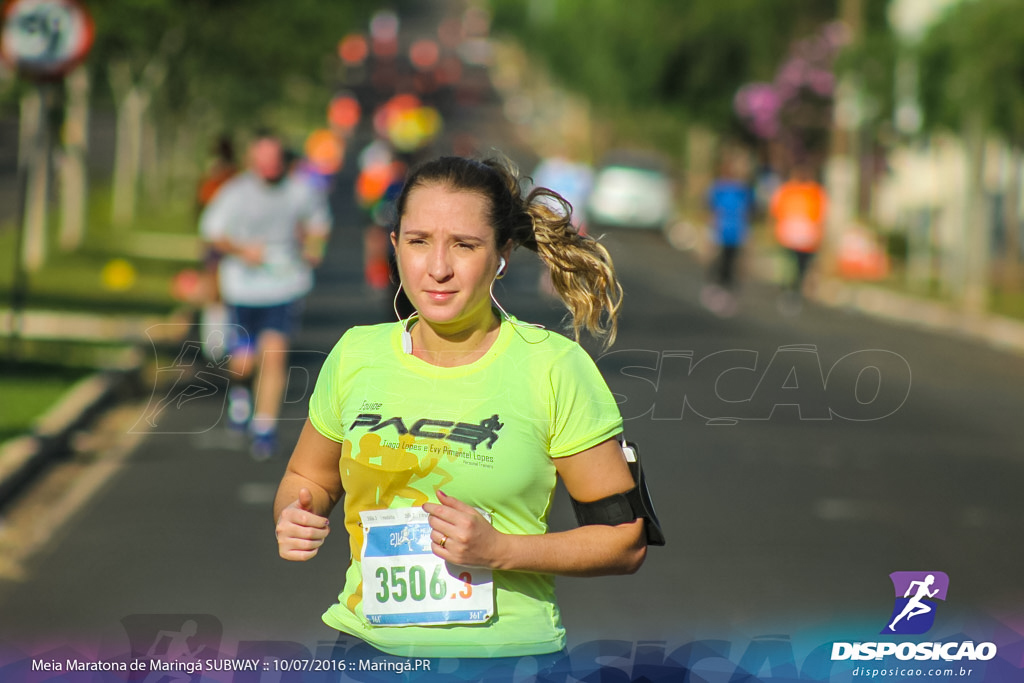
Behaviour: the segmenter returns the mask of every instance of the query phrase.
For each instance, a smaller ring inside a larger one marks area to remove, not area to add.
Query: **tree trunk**
[[[1018,289],[1021,270],[1021,247],[1020,232],[1021,228],[1020,211],[1022,172],[1022,164],[1024,164],[1024,150],[1018,145],[1011,145],[1010,150],[1010,167],[1008,187],[1005,197],[1004,214],[1004,227],[1006,252],[1004,256],[1005,270],[1004,269],[1005,285],[1012,290]]]
[[[63,135],[63,151],[60,168],[62,215],[59,238],[59,247],[67,252],[81,246],[85,234],[87,205],[87,167],[86,158],[88,145],[89,103],[90,82],[88,71],[84,66],[80,66],[69,75],[65,81],[67,101]]]
[[[979,113],[972,113],[968,117],[965,127],[964,141],[966,146],[967,172],[966,196],[962,251],[964,255],[962,302],[964,310],[969,313],[982,313],[987,309],[989,296],[989,273],[991,242],[988,203],[984,185],[985,131],[983,120]]]
[[[29,143],[23,160],[26,176],[23,223],[22,262],[27,273],[37,272],[45,263],[48,251],[47,219],[50,188],[50,158],[52,142],[48,113],[55,97],[54,83],[43,83],[33,91],[35,102],[32,95],[26,95],[27,101],[22,102],[22,116],[34,117],[35,123],[27,136]]]
[[[169,153],[168,163],[171,169],[170,182],[175,196],[189,203],[195,203],[195,190],[198,180],[196,157],[198,148],[197,140],[212,139],[212,135],[206,132],[208,127],[199,122],[194,125],[179,122],[175,127],[174,136],[174,144]]]
[[[135,221],[137,204],[137,192],[140,168],[143,131],[143,117],[145,109],[145,98],[137,86],[133,84],[118,103],[115,163],[113,177],[113,189],[112,222],[115,228],[124,228],[131,225]]]
[[[42,98],[38,88],[29,88],[20,99],[19,126],[19,136],[18,159],[19,166],[26,166],[31,157],[38,128],[42,120],[41,116]]]
[[[147,202],[152,203],[160,198],[167,191],[167,184],[168,170],[162,158],[162,151],[160,147],[157,127],[151,117],[147,117],[143,120],[142,133],[141,160],[140,167],[144,193]]]
[[[909,290],[923,294],[928,292],[933,274],[933,244],[931,210],[923,208],[916,208],[912,212],[907,231],[907,261],[906,280]]]
[[[109,65],[110,79],[117,108],[117,125],[113,196],[112,221],[115,228],[124,228],[132,224],[136,216],[139,182],[142,167],[146,117],[152,98],[152,94],[164,81],[170,56],[181,47],[182,33],[177,30],[169,30],[156,53],[142,71],[138,81],[134,79],[130,65],[125,62],[114,62]]]
[[[961,301],[963,296],[965,252],[967,223],[968,187],[967,179],[968,171],[967,151],[964,145],[941,137],[935,149],[934,164],[944,175],[941,185],[943,193],[939,207],[936,237],[939,241],[940,267],[940,293],[955,301]]]

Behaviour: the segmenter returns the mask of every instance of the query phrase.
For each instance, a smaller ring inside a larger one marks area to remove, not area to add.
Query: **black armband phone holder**
[[[630,522],[641,517],[644,521],[647,545],[664,546],[666,542],[650,496],[637,447],[633,442],[622,442],[622,450],[636,486],[627,492],[615,494],[596,501],[584,503],[571,499],[579,526],[595,524],[616,525]]]

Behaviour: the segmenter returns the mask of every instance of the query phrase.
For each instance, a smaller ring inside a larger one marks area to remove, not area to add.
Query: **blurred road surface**
[[[560,599],[572,649],[589,647],[617,657],[660,656],[687,643],[719,639],[736,644],[729,657],[738,658],[748,643],[782,642],[805,653],[831,640],[877,640],[893,609],[892,571],[942,571],[950,576],[950,589],[930,638],[954,637],[963,630],[988,639],[1008,630],[1020,642],[1024,609],[1024,497],[1024,423],[1021,418],[1024,362],[985,346],[809,304],[797,318],[779,316],[772,287],[751,283],[742,293],[738,316],[722,320],[697,305],[703,274],[690,256],[671,249],[661,234],[618,232],[605,236],[627,291],[618,343],[597,361],[621,403],[628,438],[639,442],[668,545],[651,551],[637,576],[559,580]],[[203,373],[207,395],[157,407],[173,381],[144,402],[120,411],[115,443],[62,484],[45,483],[23,503],[31,512],[20,550],[0,568],[0,648],[41,656],[71,648],[105,653],[144,652],[152,634],[191,625],[207,648],[233,656],[259,640],[277,653],[316,653],[334,640],[318,617],[340,590],[347,558],[341,523],[314,562],[290,563],[278,559],[270,505],[286,456],[257,464],[223,426],[225,376],[199,358],[191,369]],[[348,326],[392,319],[389,301],[363,285],[360,236],[365,220],[351,204],[352,170],[345,169],[333,196],[338,222],[296,345],[281,433],[292,444],[301,427],[309,392],[325,354]],[[531,254],[518,252],[497,292],[509,311],[521,318],[558,328],[563,311],[536,291],[540,268]],[[509,152],[527,170],[536,162],[501,122],[499,106],[485,101],[449,120],[449,127]],[[568,502],[560,491],[551,518],[555,529],[572,524]],[[162,360],[165,380],[194,361],[183,355],[177,368]]]
[[[638,576],[560,580],[561,603],[572,644],[607,639],[674,643],[846,628],[849,641],[879,633],[894,599],[887,575],[896,570],[940,570],[952,577],[945,623],[958,624],[954,615],[1021,613],[1024,552],[1017,542],[1024,526],[1024,502],[1019,493],[1024,467],[1024,428],[1019,420],[1024,371],[1019,359],[979,345],[951,340],[812,305],[797,319],[777,315],[772,290],[748,287],[739,316],[720,320],[694,304],[702,275],[689,257],[667,248],[660,234],[615,233],[605,238],[620,268],[627,294],[619,342],[598,362],[622,402],[627,435],[641,445],[669,546],[653,549]],[[340,588],[346,557],[341,524],[320,556],[308,564],[278,560],[269,505],[286,458],[255,464],[222,427],[223,391],[166,408],[117,467],[99,479],[95,494],[52,529],[46,543],[0,581],[0,641],[30,649],[53,643],[123,643],[132,622],[194,618],[219,625],[223,642],[262,640],[304,644],[311,651],[331,637],[318,618]],[[386,320],[389,302],[369,295],[362,285],[354,216],[344,211],[299,337],[282,431],[285,442],[295,440],[302,421],[309,386],[332,343],[349,325]],[[531,254],[515,254],[500,297],[517,316],[556,327],[562,311],[536,294],[537,269]],[[154,409],[160,394],[124,418],[124,431]],[[567,501],[559,497],[552,517],[556,527],[571,523]],[[39,525],[49,525],[46,511],[63,503],[55,499],[40,507]]]

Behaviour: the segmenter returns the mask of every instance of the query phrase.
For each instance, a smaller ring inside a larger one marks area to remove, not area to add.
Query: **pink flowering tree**
[[[734,111],[749,132],[759,140],[780,143],[793,158],[802,158],[819,153],[826,145],[832,118],[833,97],[836,84],[835,67],[836,57],[847,42],[847,35],[842,24],[836,22],[825,26],[815,34],[793,44],[788,55],[778,69],[773,81],[748,83],[739,89],[734,98]]]

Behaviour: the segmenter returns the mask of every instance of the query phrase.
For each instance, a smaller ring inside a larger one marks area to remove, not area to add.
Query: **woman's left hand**
[[[445,560],[459,565],[492,568],[499,567],[504,535],[496,530],[475,508],[438,490],[439,504],[425,503],[422,508],[429,514],[428,520],[432,530],[431,534],[432,550],[435,555]]]

